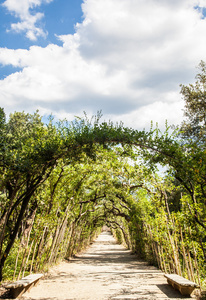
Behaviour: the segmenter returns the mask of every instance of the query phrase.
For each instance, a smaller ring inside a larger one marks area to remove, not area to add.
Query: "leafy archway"
[[[103,224],[110,226],[116,237],[134,251],[166,271],[174,271],[179,274],[186,273],[189,278],[201,281],[204,268],[199,267],[205,259],[205,245],[204,176],[200,176],[204,171],[205,149],[197,149],[196,144],[182,142],[179,138],[168,134],[168,127],[163,135],[157,128],[148,132],[131,129],[119,124],[100,122],[99,115],[92,120],[84,119],[77,119],[72,123],[61,122],[55,125],[51,119],[48,125],[43,124],[38,114],[13,113],[7,123],[2,109],[1,114],[1,166],[1,215],[0,224],[1,228],[0,247],[1,279],[4,266],[4,274],[11,276],[19,276],[27,272],[35,271],[64,257],[69,257],[84,248],[101,229]],[[168,166],[169,176],[161,180],[155,172],[156,163]]]

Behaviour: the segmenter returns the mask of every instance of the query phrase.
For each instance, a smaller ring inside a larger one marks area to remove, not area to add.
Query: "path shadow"
[[[137,260],[134,256],[130,255],[130,253],[126,255],[124,253],[120,253],[114,254],[109,253],[101,255],[96,254],[88,253],[88,257],[87,255],[81,256],[77,256],[74,258],[70,260],[68,260],[68,263],[74,263],[99,266],[104,266],[112,264],[117,265],[121,263],[123,268],[132,269],[137,269],[146,270],[150,272],[155,272],[155,273],[160,272],[162,272],[155,267],[146,262],[141,261]]]
[[[123,300],[140,299],[144,300],[149,299],[159,299],[159,295],[158,291],[151,291],[142,289],[142,290],[131,292],[130,290],[126,289],[121,291],[121,293],[114,295],[109,298],[111,300]],[[166,284],[161,284],[163,285],[157,285],[157,286],[168,298],[169,299],[179,299],[177,300],[184,299],[188,299],[188,297],[186,297],[182,296],[177,290],[177,293],[174,293],[174,290],[168,291],[167,290]],[[165,299],[165,296],[164,298],[161,299]]]
[[[173,288],[173,287],[167,284],[160,284],[156,286],[170,299],[186,299],[190,298],[193,299],[189,296],[185,296],[181,295],[181,293]]]

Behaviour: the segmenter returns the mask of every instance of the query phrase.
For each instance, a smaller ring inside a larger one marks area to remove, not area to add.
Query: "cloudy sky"
[[[165,120],[172,124],[180,124],[182,117],[183,101],[180,94],[180,84],[188,84],[194,82],[200,60],[206,60],[206,0],[56,0],[2,0],[0,6],[0,106],[4,108],[7,114],[16,111],[34,112],[37,108],[45,116],[51,113],[60,119],[65,118],[72,120],[76,114],[80,116],[84,110],[89,115],[96,114],[97,110],[102,110],[105,119],[110,119],[114,121],[123,121],[125,125],[140,129],[149,127],[151,120],[158,122],[160,127],[164,126]]]

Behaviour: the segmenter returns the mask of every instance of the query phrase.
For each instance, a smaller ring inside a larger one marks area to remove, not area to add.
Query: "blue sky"
[[[31,14],[37,12],[42,12],[44,15],[40,23],[44,30],[48,32],[47,38],[41,38],[34,42],[28,39],[26,39],[24,35],[19,35],[14,32],[10,31],[11,23],[17,23],[20,19],[13,14],[7,7],[3,6],[4,1],[0,1],[1,6],[0,13],[0,47],[6,47],[15,49],[22,48],[27,48],[34,44],[45,46],[49,43],[56,42],[55,34],[66,34],[71,33],[72,35],[75,31],[75,24],[82,21],[82,10],[81,8],[82,0],[55,0],[50,3],[45,3],[40,6],[30,10]]]
[[[166,119],[170,124],[180,124],[183,117],[183,111],[184,103],[180,94],[180,84],[188,84],[194,82],[198,64],[202,60],[206,60],[206,0],[83,0],[0,0],[0,106],[4,108],[7,115],[12,112],[19,111],[34,112],[37,108],[44,117],[51,113],[58,119],[66,118],[70,121],[76,115],[82,115],[84,110],[91,116],[101,109],[105,119],[110,119],[114,121],[122,121],[127,125],[140,129],[150,127],[151,120],[158,122],[160,127],[164,127]]]
[[[26,38],[24,34],[18,34],[14,31],[11,30],[11,24],[19,22],[20,18],[16,17],[13,12],[9,11],[8,8],[2,5],[6,1],[0,1],[1,6],[0,7],[0,47],[4,47],[12,49],[29,49],[30,46],[35,45],[46,47],[49,43],[62,44],[56,37],[56,35],[69,34],[73,34],[75,31],[75,24],[81,22],[83,17],[81,8],[82,0],[55,0],[50,3],[43,3],[39,8],[38,6],[30,10],[32,15],[32,13],[40,12],[44,14],[42,19],[39,24],[47,33],[46,37],[41,37],[34,41]],[[11,73],[19,70],[19,68],[14,68],[11,66],[0,66],[0,79],[4,78]]]

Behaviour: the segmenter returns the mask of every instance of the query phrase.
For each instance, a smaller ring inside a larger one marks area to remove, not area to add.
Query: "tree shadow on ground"
[[[156,286],[169,298],[172,299],[187,299],[189,298],[193,299],[189,296],[185,296],[181,295],[182,294],[178,291],[176,289],[175,291],[173,287],[167,284],[160,284]]]

